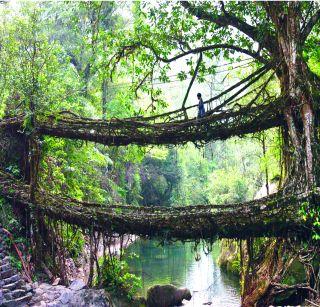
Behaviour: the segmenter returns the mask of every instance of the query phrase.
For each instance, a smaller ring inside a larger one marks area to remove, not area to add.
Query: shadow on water
[[[203,251],[199,251],[201,258],[196,262],[192,243],[173,243],[169,245],[159,246],[159,241],[145,240],[138,240],[128,247],[128,254],[133,253],[138,256],[128,260],[131,271],[142,278],[142,288],[139,294],[145,296],[149,287],[156,284],[172,284],[178,287],[185,287],[189,288],[193,296],[190,302],[184,301],[185,306],[200,306],[211,301],[211,306],[231,307],[240,306],[239,279],[233,275],[225,272],[221,270],[217,263],[220,248],[218,242],[214,243],[212,252],[207,256]]]

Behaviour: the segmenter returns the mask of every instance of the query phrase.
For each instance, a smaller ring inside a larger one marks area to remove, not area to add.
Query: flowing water
[[[136,254],[136,256],[128,260],[131,271],[142,278],[142,288],[139,294],[146,297],[146,293],[149,287],[156,284],[172,284],[179,287],[186,287],[190,289],[192,296],[191,301],[184,301],[184,306],[195,307],[202,306],[204,304],[216,307],[231,307],[240,306],[239,279],[232,275],[225,272],[218,266],[217,261],[219,254],[220,247],[218,242],[214,243],[212,252],[207,255],[200,247],[196,254],[192,248],[195,244],[187,243],[174,243],[169,245],[159,246],[159,242],[150,240],[146,241],[139,239],[129,246],[127,252]]]

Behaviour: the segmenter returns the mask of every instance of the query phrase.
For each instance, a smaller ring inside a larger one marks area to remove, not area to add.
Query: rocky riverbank
[[[45,283],[26,283],[22,277],[12,266],[8,255],[7,236],[6,232],[0,227],[0,306],[9,307],[30,306],[53,307],[83,307],[87,306],[102,307],[111,307],[112,305],[111,299],[105,290],[101,289],[88,289],[85,283],[80,279],[73,280],[69,287]]]
[[[0,306],[9,307],[28,306],[51,307],[84,307],[88,306],[97,307],[111,307],[112,305],[109,295],[102,289],[87,289],[86,284],[81,280],[74,280],[69,287],[67,287],[60,285],[52,285],[45,283],[37,284],[39,283],[27,284],[17,272],[11,266],[9,258],[6,254],[6,250],[4,247],[3,241],[0,237]]]
[[[58,285],[54,286],[46,283],[39,284],[39,286],[36,282],[33,286],[33,296],[28,305],[30,306],[41,307],[85,307],[89,306],[96,307],[111,307],[112,305],[111,300],[108,294],[102,289],[88,289],[85,284],[82,280],[74,280],[69,287]]]

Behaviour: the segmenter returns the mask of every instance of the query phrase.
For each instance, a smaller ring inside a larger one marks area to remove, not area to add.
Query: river
[[[170,283],[179,287],[186,287],[190,289],[192,296],[191,302],[184,301],[184,306],[195,307],[201,306],[205,303],[211,303],[210,306],[219,307],[233,307],[240,306],[239,279],[231,274],[226,273],[218,266],[217,261],[220,249],[218,241],[214,243],[212,252],[207,255],[200,247],[197,255],[201,257],[195,257],[196,253],[192,250],[193,244],[189,243],[184,244],[180,243],[166,244],[160,247],[158,241],[138,239],[128,247],[127,254],[134,253],[137,257],[129,258],[127,260],[131,269],[131,272],[142,278],[142,288],[139,294],[145,296],[149,287],[156,284],[166,284]],[[195,258],[201,258],[196,260]]]

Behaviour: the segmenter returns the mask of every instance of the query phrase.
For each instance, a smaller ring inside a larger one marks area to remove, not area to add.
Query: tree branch
[[[259,79],[266,71],[270,69],[271,65],[270,62],[269,64],[262,67],[251,74],[245,78],[241,80],[235,84],[219,94],[211,98],[204,102],[204,104],[206,104],[214,101],[225,95],[241,85],[254,78],[255,76],[254,82],[250,82],[250,85],[255,82],[257,81],[257,77]],[[225,105],[219,105],[219,108],[223,107]],[[242,88],[239,93],[243,91],[245,89],[243,88]]]
[[[320,8],[310,19],[308,23],[306,25],[302,31],[301,36],[301,41],[303,42],[305,41],[312,30],[313,28],[320,19]]]
[[[165,63],[170,63],[188,55],[193,54],[201,53],[207,51],[217,49],[228,49],[236,51],[250,56],[255,59],[259,60],[261,63],[265,63],[269,62],[257,53],[251,51],[240,47],[228,44],[217,44],[195,48],[179,54],[168,59],[162,57],[157,54],[153,47],[146,45],[141,43],[141,47],[142,46],[149,49],[153,52],[157,59]]]
[[[134,90],[135,92],[135,97],[138,98],[138,91],[142,85],[143,85],[147,78],[151,75],[152,71],[148,71],[145,75],[140,81],[137,86],[136,86]]]
[[[286,290],[290,290],[303,289],[307,290],[317,295],[318,294],[316,290],[310,287],[311,286],[306,283],[304,283],[293,285],[289,285],[277,283],[274,282],[270,284],[275,288],[278,293],[280,293]]]
[[[275,52],[276,42],[275,38],[267,33],[263,36],[259,35],[257,28],[249,24],[235,16],[232,15],[225,10],[224,7],[222,9],[224,14],[222,15],[216,16],[204,10],[200,7],[197,7],[190,3],[190,1],[180,1],[181,5],[192,15],[196,17],[201,20],[205,20],[216,24],[223,27],[231,26],[237,29],[249,37],[254,41],[259,43],[263,49],[264,48],[273,54]]]
[[[182,103],[182,109],[186,108],[185,107],[185,104],[189,95],[189,93],[194,82],[198,73],[199,68],[202,61],[202,54],[201,52],[195,69],[194,73],[190,82],[186,93],[184,99]]]
[[[234,98],[235,98],[245,90],[260,79],[269,69],[266,69],[261,72],[254,78],[248,82],[245,86],[241,88],[234,94],[230,97],[228,98],[222,103],[209,112],[209,114],[213,113],[218,111],[225,106],[230,102],[232,102]],[[211,102],[212,100],[212,98],[205,102],[206,103]],[[239,81],[241,82],[239,85],[243,83],[243,82]],[[249,77],[252,76],[251,74]],[[215,98],[214,96],[213,98]]]
[[[255,79],[251,81],[248,85],[240,89],[236,94],[236,96],[239,94],[245,90],[246,88],[254,83],[265,73],[271,68],[274,66],[272,63],[269,63],[254,72],[250,75],[228,88],[224,91],[217,95],[205,101],[204,100],[204,104],[207,104],[216,100],[232,91],[234,89],[256,77]],[[181,109],[171,111],[158,115],[151,116],[142,118],[145,120],[152,120],[165,116],[169,116],[173,114],[177,113],[181,111]],[[187,107],[182,111],[185,111],[191,109],[199,105],[195,104]],[[229,98],[228,100],[223,102],[223,105],[226,101],[226,103],[230,102]],[[218,107],[224,107],[220,105],[219,105]],[[233,99],[235,96],[232,96]],[[209,112],[212,113],[212,111]]]

